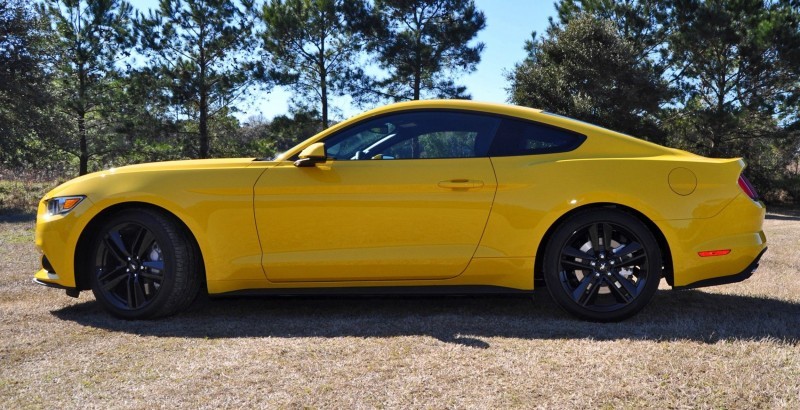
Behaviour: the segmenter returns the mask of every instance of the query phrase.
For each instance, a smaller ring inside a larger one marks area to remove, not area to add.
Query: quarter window
[[[490,151],[490,156],[511,156],[544,154],[570,151],[578,147],[587,138],[581,134],[547,125],[512,119],[504,119],[498,131]]]

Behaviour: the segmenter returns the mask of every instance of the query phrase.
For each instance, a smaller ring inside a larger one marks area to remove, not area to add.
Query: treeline
[[[535,36],[525,45],[529,56],[509,74],[511,101],[521,105],[536,106],[670,146],[713,157],[744,157],[748,165],[747,174],[769,200],[800,202],[800,48],[800,8],[796,0],[763,1],[759,0],[678,0],[656,1],[563,0],[556,3],[558,15],[542,37]]]
[[[485,17],[470,0],[375,0],[369,3],[363,0],[162,0],[156,10],[135,11],[126,0],[11,0],[0,4],[0,110],[1,158],[4,167],[46,167],[73,163],[81,174],[109,165],[178,158],[202,158],[237,155],[270,156],[331,124],[331,97],[349,96],[362,106],[427,97],[468,98],[464,87],[455,84],[457,74],[474,71],[484,45],[472,41],[485,25]],[[273,119],[253,118],[241,125],[234,115],[238,104],[253,92],[268,92],[278,84],[293,89],[292,115]],[[371,64],[380,69],[380,75],[366,74],[364,67]]]
[[[363,110],[388,102],[427,98],[470,98],[458,76],[475,71],[484,47],[478,36],[488,21],[471,0],[161,0],[157,9],[137,12],[125,0],[9,0],[0,5],[0,158],[3,169],[68,169],[81,174],[104,167],[156,160],[234,156],[271,156],[341,119],[330,100],[344,96]],[[710,1],[560,0],[549,28],[526,43],[527,58],[509,70],[507,78],[484,79],[507,85],[511,103],[541,108],[699,154],[722,157],[744,156],[749,165],[748,174],[769,200],[800,202],[800,10],[797,0],[759,1]],[[254,116],[241,123],[234,115],[242,102],[267,93],[278,85],[292,89],[291,114],[270,119]]]

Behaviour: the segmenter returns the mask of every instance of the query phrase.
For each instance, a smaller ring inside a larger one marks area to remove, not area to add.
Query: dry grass
[[[0,223],[0,408],[150,408],[167,407],[472,408],[800,408],[800,218],[797,214],[771,215],[765,224],[771,245],[759,271],[747,282],[698,291],[661,291],[651,305],[637,317],[621,324],[597,324],[574,321],[552,304],[546,294],[537,295],[535,303],[520,297],[268,298],[214,300],[184,315],[153,322],[128,322],[110,319],[86,292],[77,300],[30,283],[30,276],[37,266],[31,220]]]
[[[36,210],[39,200],[50,190],[66,180],[64,176],[55,177],[47,173],[42,173],[38,174],[31,172],[27,172],[21,171],[16,173],[8,170],[0,169],[0,215],[10,216],[35,215]]]

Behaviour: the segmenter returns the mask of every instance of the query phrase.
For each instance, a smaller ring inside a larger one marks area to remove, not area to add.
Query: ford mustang
[[[173,314],[187,307],[199,294],[346,292],[527,292],[544,285],[558,305],[575,316],[592,321],[618,321],[637,313],[653,298],[662,279],[675,290],[741,281],[751,276],[767,246],[762,224],[766,210],[743,173],[742,159],[712,159],[665,147],[582,122],[530,108],[463,101],[420,101],[395,104],[372,110],[323,131],[273,159],[223,159],[164,162],[109,169],[74,179],[50,191],[39,203],[35,241],[42,254],[42,269],[35,274],[36,283],[65,290],[70,297],[91,289],[97,301],[113,315],[127,319],[145,319]]]

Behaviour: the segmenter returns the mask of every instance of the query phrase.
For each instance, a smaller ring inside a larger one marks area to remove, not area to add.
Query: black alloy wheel
[[[626,212],[611,208],[582,212],[565,221],[554,234],[545,254],[544,273],[549,292],[560,306],[569,312],[583,319],[605,322],[622,320],[638,312],[651,300],[657,289],[662,273],[661,252],[653,235],[641,221]]]
[[[111,217],[99,231],[95,239],[94,251],[90,260],[92,289],[97,300],[114,315],[127,319],[142,319],[170,315],[186,307],[195,297],[199,289],[198,264],[195,257],[199,253],[184,231],[170,218],[158,212],[145,209],[124,211]]]

